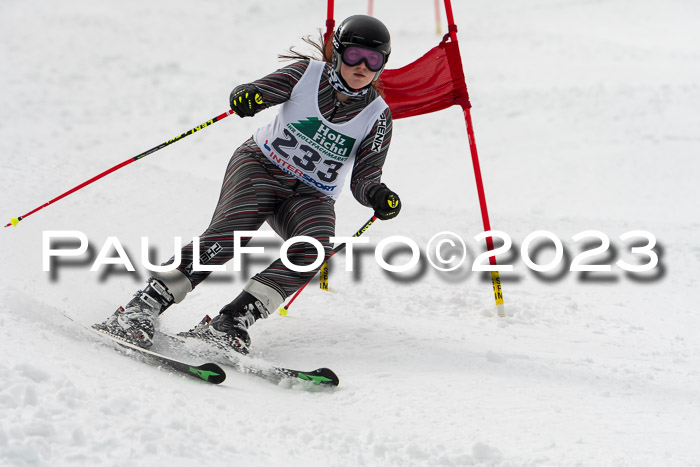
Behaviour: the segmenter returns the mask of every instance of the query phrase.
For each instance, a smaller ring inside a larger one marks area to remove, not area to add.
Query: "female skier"
[[[260,128],[234,152],[226,171],[219,199],[210,225],[200,237],[199,264],[217,265],[229,261],[233,255],[233,232],[257,230],[265,221],[284,239],[300,236],[311,236],[324,246],[326,261],[332,250],[330,239],[335,233],[335,204],[347,174],[351,173],[351,191],[358,202],[374,209],[375,216],[383,220],[395,218],[401,209],[400,197],[380,181],[392,134],[392,121],[389,108],[374,86],[385,66],[391,50],[390,35],[384,24],[372,17],[357,14],[342,22],[333,36],[331,57],[321,45],[325,61],[319,61],[294,53],[300,60],[254,82],[237,86],[230,95],[230,106],[239,117],[250,117],[269,107],[281,104],[279,112],[272,122]],[[251,279],[236,298],[222,308],[218,316],[209,322],[204,321],[184,335],[197,337],[246,354],[251,341],[246,329],[258,319],[265,318],[319,271],[297,272],[288,268],[279,259]],[[176,269],[149,277],[146,287],[105,321],[93,327],[148,349],[153,343],[155,318],[173,303],[178,303],[211,273],[193,269],[193,244],[182,248],[180,262]],[[288,259],[297,266],[310,265],[317,259],[317,249],[309,243],[299,241],[288,249]],[[240,244],[244,245],[251,239],[243,237]]]

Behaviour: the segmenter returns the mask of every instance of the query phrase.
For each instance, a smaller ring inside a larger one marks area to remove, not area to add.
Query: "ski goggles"
[[[385,64],[385,59],[384,54],[378,51],[355,46],[346,46],[343,51],[341,56],[343,63],[349,66],[358,66],[363,60],[369,70],[375,72],[381,71]]]

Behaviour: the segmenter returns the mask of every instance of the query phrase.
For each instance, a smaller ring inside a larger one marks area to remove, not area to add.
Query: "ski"
[[[157,331],[157,336],[166,340],[178,348],[161,349],[157,339],[156,344],[157,350],[147,350],[130,343],[119,337],[95,328],[86,326],[67,315],[63,315],[68,319],[81,327],[126,349],[132,350],[138,354],[149,358],[174,371],[188,375],[213,384],[221,384],[226,378],[225,370],[219,365],[224,365],[231,368],[240,373],[252,375],[275,384],[301,382],[323,387],[334,387],[339,385],[339,378],[330,368],[320,368],[310,371],[304,371],[291,369],[254,361],[251,357],[241,355],[231,350],[221,348],[198,339],[188,339]],[[173,350],[187,353],[191,358],[204,359],[211,361],[200,365],[191,364],[180,359],[164,355],[164,353],[171,354]],[[200,348],[194,351],[186,345],[190,342],[203,345],[206,349]]]
[[[311,371],[302,371],[273,366],[265,368],[247,364],[237,359],[232,359],[228,354],[225,358],[229,359],[231,366],[239,372],[254,375],[271,382],[277,384],[287,381],[291,382],[298,381],[308,382],[314,385],[325,386],[339,386],[339,379],[335,373],[328,368],[321,368]]]
[[[214,384],[221,384],[226,378],[225,372],[218,364],[209,362],[201,365],[195,365],[163,355],[159,353],[144,349],[128,342],[112,334],[94,328],[93,331],[109,339],[123,348],[129,349],[154,360],[172,370],[191,376],[195,377],[203,381]]]
[[[139,354],[150,358],[174,371],[198,378],[203,381],[214,384],[221,384],[226,378],[225,372],[219,365],[210,362],[199,365],[194,365],[163,355],[159,353],[144,349],[129,343],[119,337],[85,325],[64,313],[64,315],[67,319],[88,331],[119,345],[123,348],[133,350]]]
[[[258,364],[250,357],[239,354],[234,351],[222,348],[195,338],[184,338],[165,333],[158,333],[158,335],[166,338],[172,343],[191,354],[195,352],[202,353],[201,357],[214,360],[223,365],[229,366],[238,372],[255,376],[275,384],[286,382],[303,382],[319,386],[335,387],[339,385],[339,378],[330,368],[320,368],[310,371],[304,371],[291,369],[268,364]],[[206,351],[200,348],[198,352],[188,348],[189,341],[194,344],[206,346]]]

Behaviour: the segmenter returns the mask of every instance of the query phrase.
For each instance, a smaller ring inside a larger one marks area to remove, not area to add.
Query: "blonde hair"
[[[311,54],[306,54],[295,50],[293,46],[288,49],[287,53],[278,55],[279,60],[308,60],[310,59],[323,61],[327,63],[332,63],[332,36],[326,41],[324,41],[322,32],[319,29],[319,36],[315,39],[310,36],[310,35],[302,37],[303,41],[315,49],[315,53]]]

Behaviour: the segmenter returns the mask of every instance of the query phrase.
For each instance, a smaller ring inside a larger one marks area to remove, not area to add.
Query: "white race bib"
[[[388,106],[382,98],[378,97],[350,121],[339,124],[329,122],[323,118],[318,107],[318,91],[319,83],[325,64],[319,61],[311,60],[307,69],[292,91],[290,100],[282,104],[279,112],[273,122],[258,129],[254,136],[254,140],[268,159],[283,170],[328,196],[337,199],[343,187],[346,176],[352,169],[359,144],[370,132],[375,122]]]

